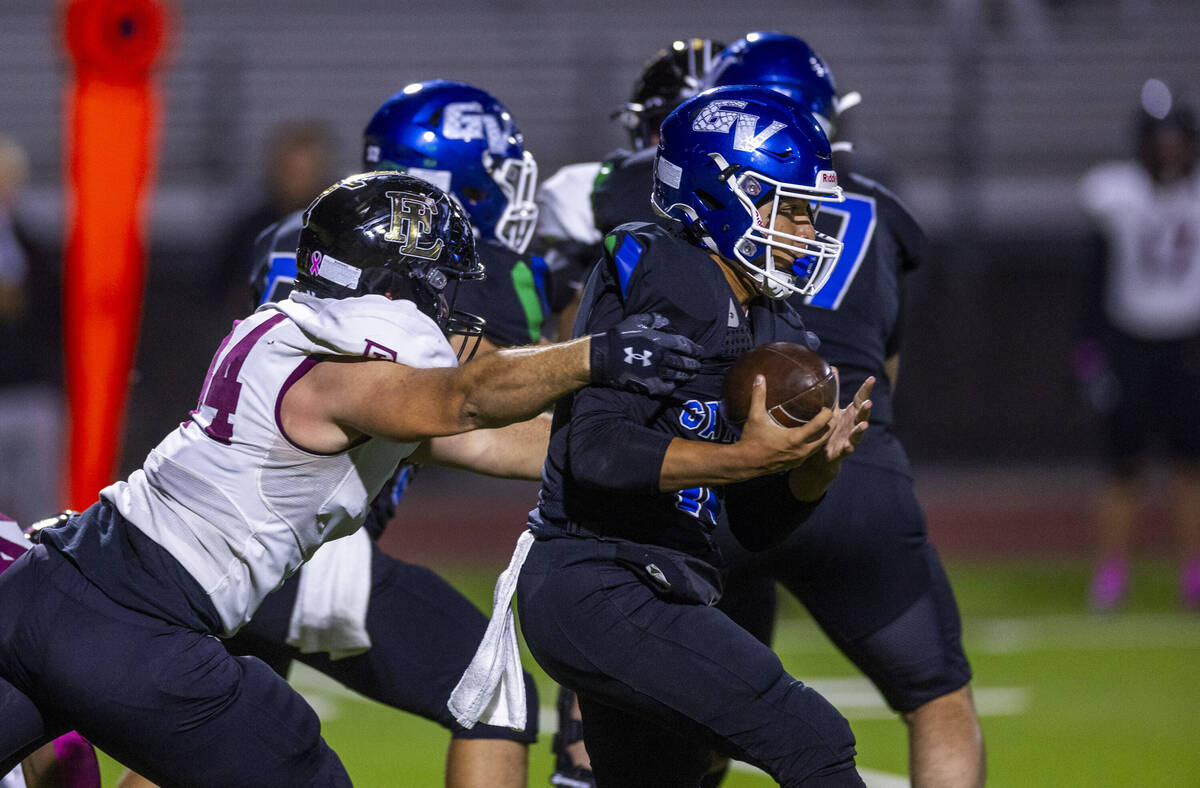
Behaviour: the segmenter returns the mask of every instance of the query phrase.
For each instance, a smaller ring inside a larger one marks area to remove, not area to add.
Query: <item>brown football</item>
[[[739,357],[725,377],[722,389],[723,409],[726,419],[740,427],[748,418],[753,382],[756,375],[762,374],[766,381],[765,404],[768,414],[783,427],[800,426],[816,416],[823,407],[833,408],[838,401],[838,380],[833,370],[821,356],[799,344],[784,342],[774,342],[755,347]]]

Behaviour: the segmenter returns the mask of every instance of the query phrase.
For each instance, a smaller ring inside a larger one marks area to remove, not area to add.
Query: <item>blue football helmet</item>
[[[411,84],[389,98],[374,114],[364,131],[363,165],[365,170],[399,170],[423,179],[454,195],[465,206],[474,226],[484,238],[495,238],[517,253],[523,253],[535,231],[538,209],[534,200],[537,183],[537,166],[531,154],[523,148],[523,137],[505,106],[491,94],[466,84],[441,79]]]
[[[768,87],[786,95],[799,103],[818,119],[828,138],[833,139],[836,135],[835,120],[841,112],[859,103],[862,97],[855,91],[839,98],[831,69],[803,39],[777,32],[754,32],[730,45],[717,56],[705,79],[705,87],[745,84]]]
[[[829,142],[817,121],[800,104],[768,88],[740,85],[709,89],[681,104],[663,123],[656,159],[652,203],[657,212],[683,223],[695,239],[711,251],[744,267],[763,294],[779,299],[795,293],[809,295],[818,291],[830,274],[842,247],[840,241],[818,232],[813,240],[774,229],[782,201],[806,200],[810,218],[815,219],[820,203],[844,200],[832,162]],[[776,249],[793,260],[785,269],[776,264]]]

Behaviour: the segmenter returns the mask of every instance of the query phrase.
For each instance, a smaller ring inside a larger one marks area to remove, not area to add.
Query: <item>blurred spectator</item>
[[[1090,604],[1097,611],[1111,610],[1122,602],[1128,590],[1130,541],[1140,511],[1149,449],[1165,449],[1169,475],[1168,500],[1181,548],[1181,595],[1184,606],[1200,610],[1200,422],[1195,409],[1200,399],[1200,179],[1197,175],[1197,126],[1192,109],[1175,103],[1163,83],[1150,79],[1143,91],[1143,107],[1137,122],[1138,159],[1096,166],[1082,181],[1082,203],[1094,223],[1105,253],[1098,255],[1084,338],[1076,348],[1075,367],[1089,397],[1103,418],[1108,476],[1098,504],[1099,553],[1090,589]]]
[[[0,470],[0,508],[24,523],[44,516],[56,508],[61,414],[61,395],[55,383],[60,355],[57,273],[47,262],[48,256],[37,250],[17,219],[18,198],[29,174],[29,160],[23,148],[15,140],[0,134]]]
[[[293,212],[304,209],[322,190],[336,179],[334,156],[335,138],[328,126],[321,121],[298,119],[281,123],[273,130],[266,151],[264,179],[265,194],[245,212],[234,218],[219,250],[220,268],[214,272],[215,295],[225,300],[234,314],[240,316],[245,312],[247,285],[252,270],[254,240],[263,229]]]

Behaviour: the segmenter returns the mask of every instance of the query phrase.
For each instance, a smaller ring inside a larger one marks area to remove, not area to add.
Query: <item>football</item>
[[[729,422],[740,427],[748,418],[753,382],[757,374],[763,374],[766,382],[765,405],[769,415],[783,427],[801,426],[818,414],[821,409],[834,407],[838,401],[838,380],[834,371],[821,356],[797,343],[775,342],[758,346],[741,355],[724,378],[722,389],[723,413]]]

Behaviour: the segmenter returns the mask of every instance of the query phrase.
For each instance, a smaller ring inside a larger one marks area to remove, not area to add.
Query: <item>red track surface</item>
[[[1091,556],[1092,544],[1092,509],[1100,478],[1092,468],[1030,468],[1018,469],[917,469],[917,490],[925,508],[930,536],[944,556],[971,558],[1037,556]],[[385,550],[409,560],[433,564],[504,564],[536,501],[539,484],[488,479],[464,473],[425,469],[409,491],[384,539]],[[1150,498],[1137,541],[1138,550],[1151,553],[1168,553],[1172,537],[1161,502]]]

